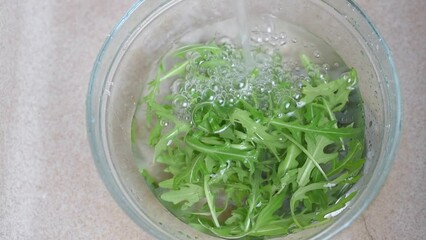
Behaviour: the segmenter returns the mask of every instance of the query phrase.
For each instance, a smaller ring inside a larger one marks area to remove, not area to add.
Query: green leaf
[[[144,169],[141,170],[141,175],[145,178],[148,184],[154,187],[158,187],[158,183],[157,182],[149,173],[149,172]]]
[[[256,142],[258,144],[264,145],[279,159],[277,151],[277,148],[282,148],[283,146],[282,142],[278,136],[273,136],[267,132],[267,127],[256,122],[250,117],[250,113],[247,111],[239,109],[235,109],[233,113],[230,118],[230,121],[235,124],[236,123],[240,123],[245,129],[247,133],[247,137],[252,141]]]
[[[154,161],[161,153],[162,152],[167,149],[172,142],[176,139],[179,134],[188,132],[190,128],[189,127],[188,125],[181,125],[176,127],[171,131],[166,134],[168,135],[163,135],[158,141],[154,148]]]
[[[154,148],[154,160],[163,171],[159,183],[144,169],[141,173],[154,192],[174,215],[196,229],[215,236],[230,239],[256,239],[280,236],[318,226],[327,222],[346,207],[356,193],[346,194],[360,178],[364,161],[364,125],[357,122],[340,127],[337,116],[348,106],[349,95],[357,86],[357,74],[354,68],[337,79],[332,79],[306,56],[302,55],[301,60],[308,76],[301,89],[296,85],[294,72],[288,71],[282,65],[282,57],[278,54],[269,55],[261,48],[254,50],[255,55],[264,56],[267,61],[256,64],[250,69],[240,63],[243,59],[242,50],[226,44],[207,43],[187,45],[169,53],[160,61],[155,78],[148,84],[146,95],[141,98],[140,105],[146,105],[146,125],[139,129],[148,129],[148,144]],[[230,92],[216,81],[215,86],[221,91],[220,96],[232,97],[234,102],[224,104],[214,99],[217,93],[210,81],[214,78],[221,79],[228,74],[232,85]],[[181,88],[168,95],[163,89],[179,78]],[[132,144],[141,142],[135,140],[138,121],[133,121],[131,131]],[[194,82],[187,84],[187,79],[196,80],[197,88],[205,88],[207,92],[193,91]],[[246,92],[244,97],[235,95],[242,84]],[[176,103],[184,100],[189,105],[180,109]],[[270,80],[265,81],[264,72],[273,73]],[[259,80],[263,83],[262,87],[269,88],[264,91],[259,86]],[[214,75],[223,72],[223,77]],[[241,69],[231,67],[237,64]],[[301,93],[301,98],[294,96]]]
[[[254,224],[254,229],[258,229],[265,226],[266,225],[270,224],[270,222],[277,219],[276,211],[283,206],[283,203],[286,196],[284,193],[279,193],[281,194],[276,195],[271,198],[266,206],[260,211],[258,217],[257,215],[255,226]]]
[[[323,136],[319,135],[306,134],[305,139],[307,143],[307,149],[310,154],[315,161],[319,164],[323,164],[333,160],[337,158],[338,154],[336,153],[325,153],[324,151],[325,147],[333,143],[334,142]],[[300,187],[306,186],[309,183],[312,170],[316,167],[312,161],[307,160],[303,166],[299,168],[298,179],[298,183]]]
[[[326,179],[328,179],[327,175],[325,173],[315,158],[301,143],[297,141],[289,135],[284,133],[283,132],[283,136],[284,136],[301,150],[307,156],[307,160],[313,164],[321,173],[324,177]]]
[[[183,202],[183,209],[186,209],[190,207],[201,200],[201,199],[205,197],[204,195],[203,188],[200,186],[193,184],[186,184],[182,186],[177,190],[173,190],[166,192],[161,195],[161,199],[165,201],[172,202],[173,204],[177,204]]]
[[[204,192],[207,200],[208,206],[210,210],[211,216],[216,227],[219,228],[220,226],[220,222],[219,224],[218,217],[216,211],[215,199],[213,195],[210,190],[209,185],[210,176],[205,176],[204,179]]]
[[[174,188],[173,186],[174,180],[173,178],[169,178],[169,179],[163,181],[159,183],[159,187],[168,189],[172,189]]]
[[[361,158],[362,156],[364,147],[363,142],[355,139],[350,142],[349,141],[348,151],[345,157],[341,160],[340,161],[336,161],[335,165],[327,174],[331,176],[339,173],[343,170],[345,169],[350,170],[356,170],[363,166],[364,162],[365,161]],[[359,162],[358,166],[356,163]]]
[[[306,83],[302,91],[304,97],[299,101],[304,104],[308,104],[313,102],[320,97],[325,98],[329,104],[332,112],[336,112],[341,110],[345,105],[348,101],[350,92],[353,90],[355,85],[357,81],[357,74],[353,68],[348,75],[344,75],[342,78],[329,82],[323,82],[315,86]]]
[[[298,218],[295,213],[296,205],[296,203],[302,200],[307,199],[309,197],[305,194],[307,193],[314,190],[324,189],[326,184],[325,182],[320,182],[318,183],[313,183],[309,185],[302,187],[298,188],[296,192],[295,191],[292,197],[291,196],[290,203],[291,213],[294,221],[298,227],[303,228],[304,228],[306,223],[302,224]]]
[[[245,151],[241,150],[233,149],[225,145],[223,146],[210,146],[202,143],[197,139],[193,137],[189,136],[188,135],[185,139],[186,144],[190,147],[202,153],[208,154],[210,156],[215,155],[221,157],[225,160],[230,159],[242,161],[248,160],[253,161],[255,158],[255,151],[251,150],[252,151]]]
[[[240,208],[236,208],[238,209],[233,210],[230,217],[226,219],[225,224],[228,225],[237,225],[241,223],[245,218],[246,214],[247,214],[245,209]]]
[[[161,122],[156,122],[154,126],[151,130],[150,132],[148,141],[149,145],[154,146],[157,144],[161,137],[162,133],[162,130],[165,128],[159,123]]]
[[[291,144],[287,149],[287,151],[285,159],[279,164],[278,171],[278,175],[280,176],[284,176],[288,171],[297,167],[299,163],[298,162],[296,158],[300,155],[301,151],[295,144]]]
[[[161,82],[174,76],[183,74],[187,70],[185,70],[187,66],[189,63],[187,60],[186,62],[180,63],[177,65],[167,73],[160,77],[158,81]]]
[[[357,192],[353,192],[345,196],[344,196],[338,199],[334,204],[330,205],[330,207],[326,208],[317,214],[316,219],[317,221],[321,221],[325,219],[332,218],[340,214],[348,205],[349,201],[353,199],[355,197],[356,193]]]
[[[191,44],[193,45],[188,45],[180,48],[174,51],[173,56],[180,57],[182,58],[186,56],[184,55],[191,52],[196,52],[202,54],[211,53],[215,54],[218,54],[223,51],[222,50],[221,48],[215,45],[211,44],[212,45],[198,44]]]
[[[294,225],[294,220],[290,217],[288,218],[282,219],[269,222],[269,224],[264,225],[260,227],[254,229],[250,232],[250,236],[258,237],[267,236],[276,236],[285,235],[289,233],[289,230],[292,225]]]
[[[285,122],[278,119],[274,119],[269,123],[275,126],[293,130],[298,131],[309,133],[322,135],[334,140],[334,139],[341,138],[350,138],[359,135],[362,131],[362,129],[356,128],[321,128],[309,125],[301,125],[297,123],[289,122]]]
[[[285,188],[290,186],[290,184],[294,184],[293,185],[297,182],[297,177],[298,169],[293,169],[289,171],[285,173],[285,175],[280,178],[280,186],[278,192],[279,193],[285,189]]]

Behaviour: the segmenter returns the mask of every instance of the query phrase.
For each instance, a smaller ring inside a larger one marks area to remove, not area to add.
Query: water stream
[[[254,61],[252,55],[251,56],[250,35],[249,22],[247,16],[247,0],[237,0],[235,1],[235,5],[237,16],[237,20],[239,28],[239,32],[243,53],[244,60],[247,67],[247,69],[251,69],[252,66],[254,66]]]

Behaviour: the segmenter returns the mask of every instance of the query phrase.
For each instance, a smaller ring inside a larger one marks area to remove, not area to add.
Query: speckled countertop
[[[14,1],[0,0],[0,239],[153,239],[132,222],[115,203],[101,181],[93,163],[86,137],[85,122],[85,96],[92,64],[106,36],[123,13],[132,5],[131,1],[108,0],[38,1]],[[338,235],[334,239],[426,239],[426,127],[426,78],[426,0],[358,0],[360,4],[374,21],[393,51],[395,60],[400,76],[405,107],[404,129],[400,149],[393,168],[381,193],[364,214],[350,227]]]

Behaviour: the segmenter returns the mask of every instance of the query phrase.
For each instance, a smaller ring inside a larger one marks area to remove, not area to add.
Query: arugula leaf
[[[292,144],[288,146],[286,156],[284,160],[280,163],[277,171],[279,176],[284,176],[288,171],[297,167],[299,163],[298,164],[297,158],[301,152],[299,148],[294,144]]]
[[[255,229],[254,228],[252,232],[250,232],[250,236],[258,237],[267,236],[276,236],[285,235],[289,233],[289,229],[294,225],[294,220],[290,217],[287,218],[273,221],[272,221],[267,224],[264,225]]]
[[[209,182],[210,178],[209,176],[205,176],[204,179],[204,192],[207,200],[208,206],[210,210],[211,215],[215,225],[218,228],[220,228],[220,224],[218,220],[218,215],[217,217],[216,210],[215,199],[209,188]]]
[[[358,135],[362,133],[362,129],[356,128],[320,128],[310,125],[301,125],[297,123],[290,122],[286,122],[276,119],[274,119],[269,123],[278,127],[282,127],[287,129],[291,129],[297,131],[307,132],[309,133],[322,135],[328,138],[333,140],[337,138],[350,138]]]
[[[263,144],[279,159],[278,155],[277,148],[282,148],[283,146],[282,142],[278,136],[274,136],[268,133],[267,132],[267,127],[255,122],[250,116],[249,112],[240,109],[236,109],[230,117],[230,121],[234,124],[238,122],[245,128],[248,140],[252,141],[258,144]]]
[[[220,157],[225,160],[229,158],[230,158],[242,161],[248,160],[252,161],[256,159],[255,152],[255,150],[245,151],[243,150],[233,149],[225,145],[221,146],[215,146],[207,145],[202,143],[197,139],[193,137],[189,136],[188,135],[185,139],[185,143],[190,147],[200,152],[205,153],[213,157],[216,156],[216,157]]]
[[[222,50],[220,47],[213,44],[208,45],[204,44],[191,44],[193,45],[188,45],[180,48],[176,50],[171,54],[170,55],[182,58],[184,58],[186,53],[195,53],[195,52],[203,55],[207,53],[219,54]]]
[[[333,143],[334,142],[323,136],[319,135],[306,134],[305,139],[307,143],[307,150],[316,161],[319,164],[328,162],[338,157],[338,153],[325,153],[324,151],[325,147]],[[312,171],[315,167],[313,161],[306,161],[304,165],[299,169],[298,178],[298,183],[301,187],[305,186],[309,183],[309,179]]]
[[[175,204],[177,204],[183,202],[184,209],[186,209],[190,207],[201,200],[204,196],[203,190],[204,189],[199,186],[194,184],[185,184],[178,189],[180,190],[171,190],[162,194],[161,197],[162,200],[171,202]]]
[[[339,214],[348,206],[349,201],[353,199],[355,196],[357,192],[353,192],[349,194],[344,196],[343,196],[340,198],[332,205],[328,208],[323,210],[324,211],[319,212],[316,218],[317,221],[320,221],[324,219],[331,218],[338,215]]]
[[[302,200],[307,199],[308,199],[307,193],[314,190],[320,190],[325,188],[326,183],[324,182],[321,182],[317,183],[313,183],[309,185],[300,188],[295,191],[292,196],[290,202],[291,213],[294,221],[298,227],[303,228],[310,223],[304,222],[300,222],[302,221],[298,218],[297,218],[295,213],[296,211],[296,203]]]
[[[194,44],[182,47],[169,53],[160,61],[156,76],[148,85],[147,94],[141,98],[140,104],[146,106],[146,123],[144,127],[148,133],[148,144],[153,147],[155,164],[162,168],[165,175],[158,183],[145,168],[140,173],[165,206],[180,219],[196,229],[226,239],[273,237],[289,234],[330,222],[333,217],[341,213],[355,197],[356,192],[347,193],[362,176],[364,145],[364,124],[345,123],[343,128],[336,117],[348,106],[349,96],[357,87],[357,72],[352,69],[337,79],[332,79],[306,56],[302,55],[300,60],[306,71],[308,78],[300,89],[293,80],[301,76],[294,76],[294,71],[286,71],[282,65],[282,57],[277,54],[268,55],[261,48],[254,51],[263,59],[249,70],[244,64],[242,50],[227,44]],[[178,81],[180,86],[177,91],[165,96],[159,89],[170,85],[170,81]],[[142,141],[136,141],[139,126],[133,121],[131,135],[133,145]],[[175,102],[185,100],[185,107],[180,108]],[[216,88],[221,90],[217,97]],[[225,105],[222,98],[229,100]]]
[[[278,220],[278,215],[277,217],[276,212],[279,208],[283,207],[282,206],[286,196],[283,191],[282,193],[272,197],[269,201],[267,205],[260,211],[256,219],[256,222],[253,228],[255,230],[263,227],[266,225],[270,224],[273,220]]]

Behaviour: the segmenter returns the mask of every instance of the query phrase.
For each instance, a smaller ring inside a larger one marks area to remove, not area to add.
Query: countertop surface
[[[15,1],[0,0],[0,201],[0,239],[153,239],[130,220],[113,200],[101,181],[93,162],[87,139],[85,121],[85,100],[89,77],[94,60],[105,38],[117,21],[133,3],[117,0]],[[380,194],[365,212],[355,223],[335,237],[335,239],[426,239],[426,126],[426,78],[426,1],[422,0],[358,0],[361,6],[373,20],[392,50],[400,78],[404,103],[404,127],[400,147],[392,170]]]

